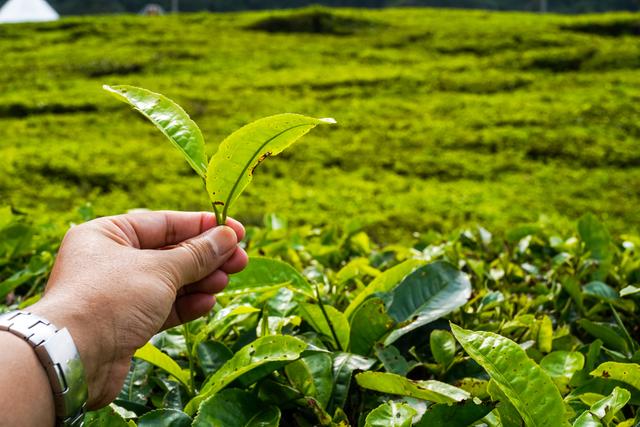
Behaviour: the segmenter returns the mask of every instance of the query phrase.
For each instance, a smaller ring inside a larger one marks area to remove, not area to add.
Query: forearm
[[[6,331],[0,331],[0,414],[2,414],[1,426],[54,426],[55,412],[51,387],[45,371],[31,346],[20,338]]]

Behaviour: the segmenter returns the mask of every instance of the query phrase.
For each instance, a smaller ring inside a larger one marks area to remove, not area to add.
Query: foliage
[[[209,163],[206,156],[204,137],[196,124],[180,106],[163,96],[144,89],[130,86],[106,86],[102,87],[122,101],[131,105],[155,125],[183,155],[185,159],[193,169],[204,181],[218,224],[225,224],[229,207],[235,202],[251,180],[256,167],[268,157],[277,155],[319,124],[335,123],[334,118],[316,119],[296,114],[281,114],[267,117],[246,125],[232,134],[223,141]]]
[[[103,95],[101,84],[129,83],[163,93],[183,106],[209,139],[206,155],[211,156],[225,136],[249,121],[286,110],[322,117],[334,116],[340,127],[318,127],[292,150],[265,164],[233,211],[245,223],[258,225],[266,212],[285,212],[291,225],[345,225],[356,220],[375,241],[414,244],[433,230],[440,232],[479,223],[499,234],[521,223],[536,223],[566,229],[587,210],[605,218],[613,234],[640,234],[636,206],[640,205],[639,141],[640,51],[633,29],[639,18],[633,14],[570,17],[461,11],[392,9],[381,11],[328,10],[333,17],[362,22],[351,34],[313,33],[270,33],[249,28],[273,16],[296,22],[301,12],[259,12],[228,14],[189,14],[151,18],[132,16],[72,18],[45,24],[0,26],[0,54],[4,60],[0,81],[0,118],[2,122],[0,200],[38,217],[74,220],[76,207],[85,200],[91,202],[97,215],[112,215],[132,208],[210,210],[208,196],[198,190],[201,178],[191,175],[188,164],[178,161],[179,154],[158,143],[157,131]]]
[[[121,394],[112,406],[87,416],[87,422],[106,426],[145,425],[379,426],[477,425],[496,426],[518,425],[631,426],[640,421],[640,376],[637,305],[640,286],[640,240],[631,236],[615,240],[597,218],[588,214],[579,221],[573,233],[559,234],[545,227],[517,227],[501,239],[478,227],[449,235],[436,235],[412,247],[373,245],[359,229],[288,227],[283,219],[269,214],[262,228],[248,228],[245,245],[251,256],[249,265],[220,296],[216,313],[188,325],[193,340],[185,341],[179,328],[160,333],[136,355]],[[54,252],[57,238],[50,228],[27,227],[25,218],[11,214],[0,229],[3,234],[8,229],[38,241],[8,263],[8,271],[24,267],[47,251]],[[388,337],[408,324],[400,312],[413,313],[428,289],[447,289],[463,279],[471,288],[461,305],[446,303],[459,297],[447,290],[442,304],[427,309],[435,318],[388,343]],[[16,287],[6,301],[5,310],[34,301],[31,296],[42,288],[39,275]],[[412,288],[414,299],[400,297]]]

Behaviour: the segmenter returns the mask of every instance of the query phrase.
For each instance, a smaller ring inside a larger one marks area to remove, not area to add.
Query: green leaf
[[[213,206],[222,206],[222,221],[226,220],[228,210],[252,179],[254,169],[267,157],[277,155],[319,124],[336,123],[334,119],[317,119],[295,114],[280,114],[258,120],[243,127],[232,134],[223,141],[209,163],[207,170],[206,185]]]
[[[611,380],[617,380],[630,385],[635,388],[640,390],[640,365],[633,363],[604,362],[589,374],[595,377],[599,377]]]
[[[173,409],[159,409],[147,413],[138,420],[138,427],[190,427],[193,419],[181,411]]]
[[[495,408],[495,404],[487,403],[477,404],[470,400],[467,400],[453,405],[445,404],[437,404],[430,406],[418,423],[414,424],[415,427],[433,427],[437,426],[458,427],[467,427],[472,425],[487,415]]]
[[[199,412],[193,423],[193,427],[277,427],[280,422],[280,410],[274,406],[266,405],[256,398],[254,394],[243,390],[233,389],[227,389],[206,399],[200,407]]]
[[[556,386],[545,372],[527,356],[524,350],[516,343],[502,336],[488,332],[477,332],[466,330],[452,324],[452,331],[455,337],[472,359],[484,368],[492,379],[521,415],[527,426],[566,426],[564,403]]]
[[[350,323],[350,333],[351,351],[356,354],[369,355],[374,344],[383,338],[386,333],[393,327],[394,323],[393,319],[386,313],[384,302],[379,298],[370,298],[358,307],[352,317]]]
[[[523,423],[522,418],[517,410],[498,386],[494,380],[490,380],[487,386],[488,393],[492,401],[499,402],[495,412],[496,412],[503,427],[521,427]]]
[[[389,401],[380,405],[368,414],[365,421],[365,427],[411,427],[413,418],[417,413],[416,410],[407,404],[393,401]]]
[[[170,357],[161,351],[149,342],[135,352],[134,356],[151,364],[163,370],[181,382],[187,389],[191,390],[190,381],[190,375],[188,371],[183,369]]]
[[[285,372],[292,386],[307,396],[314,397],[324,409],[326,409],[330,399],[333,387],[332,358],[328,353],[317,353],[300,359],[285,366]]]
[[[457,309],[466,303],[471,294],[471,285],[466,275],[461,272],[447,262],[438,261],[419,268],[404,278],[400,284],[391,292],[391,301],[388,305],[388,313],[396,322],[403,322],[393,330],[385,340],[385,345],[389,345],[405,334],[442,317]]]
[[[358,294],[349,305],[344,312],[347,317],[351,319],[356,310],[367,298],[376,293],[389,291],[397,285],[409,274],[417,268],[426,263],[423,260],[409,259],[400,264],[393,267],[383,272],[368,284],[369,285]]]
[[[387,372],[397,374],[405,377],[412,367],[407,361],[396,347],[392,345],[386,347],[381,344],[377,344],[374,348],[376,356],[383,364]]]
[[[558,387],[562,394],[568,391],[568,386],[574,374],[582,369],[585,363],[585,359],[582,353],[577,352],[559,351],[555,351],[545,356],[540,362],[540,367],[551,377]]]
[[[328,338],[335,348],[339,348],[345,350],[349,348],[350,334],[350,327],[345,315],[330,305],[324,304],[324,308],[327,313],[328,319],[324,315],[319,305],[304,303],[299,306],[299,314],[314,330]],[[336,343],[333,334],[334,331],[339,342],[340,343]]]
[[[622,409],[627,404],[631,397],[631,393],[627,390],[619,387],[616,387],[610,395],[593,404],[590,409],[593,414],[607,423],[611,422],[616,413]]]
[[[546,353],[550,352],[552,348],[553,334],[553,329],[552,322],[549,316],[544,315],[540,321],[536,322],[538,327],[537,330],[537,336],[538,348],[541,352]]]
[[[587,319],[580,319],[577,323],[591,335],[601,340],[606,347],[626,354],[629,353],[628,345],[622,332],[619,332],[617,326],[611,324],[600,322],[593,322]]]
[[[438,403],[451,403],[461,401],[469,398],[470,396],[467,392],[454,386],[434,380],[422,381],[413,381],[399,375],[389,373],[373,372],[368,371],[356,375],[356,382],[363,388],[389,394],[413,397]]]
[[[233,352],[226,346],[222,343],[217,341],[208,341],[199,343],[196,347],[196,352],[198,356],[198,362],[206,376],[210,375],[216,371],[233,356]]]
[[[128,427],[130,424],[118,414],[115,411],[111,406],[107,406],[99,410],[87,413],[84,418],[84,427]]]
[[[174,146],[180,150],[190,165],[202,178],[206,178],[207,161],[203,136],[196,123],[192,121],[187,113],[176,103],[162,95],[140,88],[126,85],[112,86],[106,85],[102,87],[118,99],[129,104],[148,119],[171,141]]]
[[[442,330],[433,330],[430,336],[430,348],[436,362],[446,367],[448,367],[453,361],[456,350],[456,342],[454,337],[448,331]]]
[[[583,294],[591,296],[601,301],[609,303],[614,303],[620,300],[618,293],[612,288],[606,284],[602,282],[598,281],[593,281],[583,286]]]
[[[334,386],[331,399],[332,399],[330,407],[332,413],[337,408],[344,407],[350,387],[352,375],[355,370],[365,371],[371,368],[374,364],[376,360],[349,353],[333,353],[334,357],[332,371],[333,369]]]
[[[593,277],[596,280],[604,280],[608,274],[613,257],[611,237],[604,224],[599,221],[595,215],[589,213],[583,216],[578,223],[578,231],[583,242],[592,259],[598,262],[599,266]]]
[[[200,394],[193,398],[185,407],[184,411],[189,415],[193,414],[201,402],[217,393],[233,381],[245,374],[265,366],[270,367],[262,373],[265,375],[299,358],[302,352],[307,348],[307,344],[299,339],[289,336],[266,336],[258,339],[242,348],[228,361],[211,376],[207,380],[201,389]]]
[[[572,427],[603,427],[603,425],[599,419],[589,411],[584,411],[574,422]]]
[[[284,286],[288,286],[291,289],[300,292],[310,297],[314,297],[313,289],[304,277],[292,266],[282,261],[265,257],[251,256],[248,264],[243,271],[230,276],[229,284],[220,295],[223,296],[233,296],[250,293],[258,293]]]

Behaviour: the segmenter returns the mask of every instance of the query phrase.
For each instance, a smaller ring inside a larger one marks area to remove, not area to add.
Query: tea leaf
[[[193,419],[181,411],[173,409],[160,409],[158,410],[150,411],[140,418],[138,422],[138,427],[190,427]]]
[[[431,401],[437,403],[451,403],[460,401],[470,398],[469,394],[463,390],[451,385],[434,380],[420,381],[413,381],[399,375],[389,373],[373,372],[364,372],[356,376],[356,382],[363,388],[389,394],[413,397]]]
[[[406,276],[420,266],[425,264],[423,260],[410,259],[383,272],[368,284],[369,285],[357,295],[345,310],[344,313],[347,317],[351,318],[355,311],[367,298],[375,293],[389,291],[399,284]]]
[[[115,86],[104,85],[103,88],[120,100],[131,105],[154,124],[172,143],[175,147],[179,149],[193,169],[204,179],[207,171],[207,161],[203,136],[198,126],[179,105],[162,95],[137,87],[123,85]]]
[[[258,120],[243,127],[232,134],[223,141],[215,154],[211,159],[207,169],[206,185],[213,206],[222,206],[222,224],[226,219],[228,210],[252,179],[254,169],[264,160],[268,157],[277,155],[319,124],[335,123],[334,119],[317,119],[296,114],[287,113],[268,117]]]
[[[325,304],[324,308],[327,314],[328,319],[323,313],[319,305],[306,303],[299,306],[300,315],[307,323],[311,325],[314,330],[328,338],[335,348],[340,348],[344,350],[349,349],[350,331],[350,327],[345,315],[333,307]],[[335,332],[338,341],[337,344],[332,332]]]
[[[417,413],[409,404],[392,401],[390,401],[382,404],[368,414],[365,421],[365,427],[410,427],[412,424],[413,418]]]
[[[206,399],[216,394],[233,381],[255,369],[266,368],[263,374],[265,375],[299,358],[301,353],[307,348],[307,344],[299,339],[289,336],[266,336],[258,339],[243,347],[205,382],[199,394],[186,405],[184,410],[188,415],[192,415],[200,404]]]
[[[394,323],[393,319],[387,314],[383,301],[379,298],[370,298],[357,308],[351,319],[350,327],[351,351],[356,354],[367,355],[371,352],[373,345],[377,342],[393,327]]]
[[[200,410],[193,423],[193,427],[278,427],[281,415],[278,407],[267,405],[259,400],[254,394],[247,391],[236,389],[228,389],[220,392],[204,401],[200,407]]]
[[[466,330],[452,324],[452,330],[455,337],[469,355],[486,370],[492,379],[521,415],[527,426],[567,426],[564,403],[556,386],[545,372],[527,356],[524,350],[516,343],[502,336],[488,332],[477,332]]]
[[[457,404],[437,404],[430,406],[421,419],[415,426],[420,427],[446,426],[451,427],[465,427],[470,426],[485,416],[494,409],[495,405],[490,403],[476,404],[471,400],[467,400]]]
[[[183,369],[170,357],[161,351],[149,342],[136,351],[133,357],[136,357],[162,369],[171,375],[183,384],[187,389],[191,389],[190,382],[190,377],[188,371]]]
[[[466,303],[471,294],[471,285],[466,275],[461,272],[447,262],[438,261],[419,268],[404,278],[400,284],[391,292],[391,302],[388,306],[388,314],[397,322],[403,322],[393,330],[385,340],[385,345],[389,345],[405,334],[444,316],[457,309]]]
[[[326,353],[320,353],[307,356],[285,366],[285,372],[292,386],[307,396],[315,398],[323,408],[327,408],[333,387],[332,360],[331,356]]]

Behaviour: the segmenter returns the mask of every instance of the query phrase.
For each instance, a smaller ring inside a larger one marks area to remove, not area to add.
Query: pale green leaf
[[[412,407],[405,403],[390,401],[380,405],[368,414],[365,421],[365,427],[409,427],[412,425],[412,421],[417,412]]]
[[[190,165],[202,178],[206,178],[207,161],[203,136],[196,123],[192,121],[187,113],[176,103],[162,95],[140,88],[126,85],[112,86],[106,85],[102,87],[111,93],[118,99],[132,106],[149,120],[171,141],[174,146],[180,150]]]
[[[389,394],[413,397],[438,403],[451,403],[461,401],[469,398],[470,396],[466,391],[451,385],[434,380],[420,381],[413,381],[399,375],[389,373],[373,372],[368,371],[356,375],[356,380],[359,386],[363,388]]]
[[[240,272],[230,276],[229,284],[220,295],[223,296],[232,296],[250,293],[255,293],[262,292],[266,289],[274,289],[274,287],[285,286],[311,297],[315,296],[314,295],[313,289],[304,277],[290,265],[282,261],[265,257],[253,256],[249,259],[248,265]]]
[[[288,113],[263,118],[247,125],[236,131],[223,141],[209,163],[207,170],[206,186],[212,203],[216,206],[222,206],[222,220],[226,219],[228,210],[252,179],[253,171],[262,161],[268,157],[277,155],[319,124],[335,123],[334,119],[319,119]]]
[[[206,380],[199,394],[186,405],[184,411],[189,415],[193,414],[202,401],[214,395],[235,380],[252,371],[267,367],[261,374],[266,375],[299,358],[302,352],[307,348],[307,344],[299,339],[291,336],[269,336],[260,338],[245,346],[235,353],[236,354]]]
[[[324,315],[320,306],[316,304],[310,304],[304,303],[299,306],[299,314],[311,327],[319,333],[327,337],[334,347],[345,351],[349,348],[350,334],[350,327],[345,315],[330,305],[324,304],[323,307],[328,317]],[[337,344],[333,335],[334,331],[339,342]]]
[[[463,329],[452,324],[452,330],[455,337],[469,355],[486,370],[488,374],[517,410],[529,427],[546,426],[567,426],[564,403],[556,386],[546,373],[526,355],[525,351],[516,343],[502,336],[488,332],[476,332]]]
[[[628,384],[637,389],[640,389],[640,365],[633,363],[604,362],[591,372],[590,375],[607,379],[620,381],[626,384]]]
[[[182,383],[187,389],[190,389],[190,375],[188,371],[183,369],[170,357],[157,348],[149,342],[135,352],[134,356],[151,364],[165,371]]]

